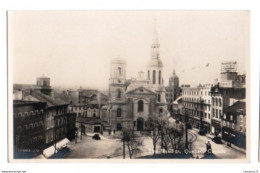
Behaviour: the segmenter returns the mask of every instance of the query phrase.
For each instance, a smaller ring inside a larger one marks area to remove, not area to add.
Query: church
[[[160,45],[158,41],[158,34],[155,28],[153,35],[153,40],[151,46],[151,56],[148,64],[147,65],[146,74],[142,71],[138,73],[138,77],[130,80],[126,79],[126,68],[127,64],[125,60],[119,59],[112,60],[111,63],[109,85],[108,105],[102,107],[101,114],[101,119],[108,122],[111,126],[111,130],[133,129],[139,131],[145,130],[147,127],[147,121],[149,117],[154,116],[160,117],[160,116],[168,114],[166,98],[166,90],[163,84],[163,64],[160,58],[160,53],[159,51]]]

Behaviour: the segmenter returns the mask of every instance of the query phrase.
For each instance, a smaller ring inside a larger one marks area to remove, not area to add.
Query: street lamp
[[[184,105],[184,109],[185,123],[185,149],[188,149],[188,118],[189,120],[186,107]]]
[[[199,130],[199,134],[204,135],[205,133],[203,121],[203,107],[204,101],[201,97],[200,100],[200,104],[199,102],[200,108],[200,119]]]

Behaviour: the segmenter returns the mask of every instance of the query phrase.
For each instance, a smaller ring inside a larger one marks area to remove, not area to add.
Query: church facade
[[[166,90],[163,84],[163,64],[160,58],[159,48],[160,46],[158,39],[156,29],[154,33],[153,41],[151,45],[151,57],[147,65],[146,74],[142,71],[138,73],[138,77],[134,79],[128,80],[126,78],[126,71],[127,64],[125,60],[120,59],[116,59],[111,62],[110,76],[109,83],[109,94],[108,105],[102,109],[101,119],[106,120],[111,126],[111,130],[133,129],[139,131],[145,130],[147,127],[147,121],[149,117],[154,116],[160,116],[168,114],[166,98]]]

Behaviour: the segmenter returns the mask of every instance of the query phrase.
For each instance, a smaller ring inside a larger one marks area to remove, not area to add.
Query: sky
[[[41,76],[50,77],[52,86],[96,88],[104,89],[108,88],[110,61],[117,58],[125,59],[127,63],[127,78],[136,77],[138,72],[142,71],[146,72],[146,66],[151,56],[151,45],[153,37],[154,24],[155,18],[158,34],[158,38],[160,45],[160,56],[164,66],[163,71],[164,84],[168,85],[168,80],[174,69],[180,80],[180,84],[189,84],[194,85],[211,83],[214,79],[219,78],[221,61],[237,61],[237,69],[239,74],[246,74],[246,65],[249,60],[249,11],[12,11],[8,13],[8,54],[9,64],[13,69],[13,82],[23,84],[36,84],[36,78]]]

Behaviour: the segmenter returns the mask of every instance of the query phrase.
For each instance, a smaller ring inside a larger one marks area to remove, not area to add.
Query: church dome
[[[150,59],[150,60],[148,64],[149,67],[163,67],[163,65],[162,61],[158,58],[157,60],[157,58],[154,58]]]
[[[175,74],[175,70],[173,70],[173,73],[169,80],[169,81],[173,81],[177,79],[179,79],[179,77]]]

